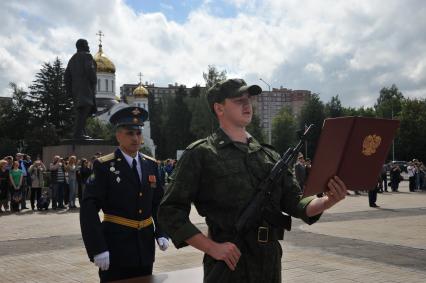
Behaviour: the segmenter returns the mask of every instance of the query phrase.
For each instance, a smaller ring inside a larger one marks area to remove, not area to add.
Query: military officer
[[[138,152],[142,141],[141,128],[148,115],[147,111],[138,107],[127,107],[118,111],[111,116],[110,121],[116,128],[116,136],[119,146],[113,153],[100,157],[93,163],[93,173],[89,178],[81,206],[80,215],[80,221],[83,240],[89,257],[99,269],[100,282],[104,282],[129,278],[152,274],[156,240],[161,250],[167,249],[168,243],[165,233],[158,228],[156,215],[160,201],[163,195],[163,188],[159,180],[157,164],[155,159]],[[103,220],[101,221],[98,215],[99,210],[103,210]]]
[[[243,79],[229,79],[218,83],[208,90],[207,97],[210,108],[218,120],[220,128],[211,135],[188,146],[178,163],[171,178],[168,189],[160,205],[158,217],[160,225],[170,237],[177,248],[181,248],[189,244],[205,253],[203,262],[205,280],[216,261],[224,261],[231,271],[229,282],[281,282],[281,264],[282,250],[278,240],[282,239],[283,229],[267,224],[255,228],[246,235],[241,249],[231,242],[235,235],[235,223],[242,211],[252,199],[260,182],[265,179],[280,155],[268,146],[262,145],[246,131],[246,126],[251,122],[253,112],[252,101],[255,96],[261,93],[261,88],[256,85],[247,86]],[[337,177],[330,179],[328,186],[331,191],[321,198],[313,197],[302,198],[301,190],[291,172],[287,171],[277,184],[272,197],[276,206],[291,216],[300,218],[310,225],[318,220],[322,212],[344,198],[346,194],[346,185]],[[199,214],[205,217],[208,228],[208,236],[203,235],[196,226],[191,223],[188,216],[191,208],[193,202]],[[260,227],[269,232],[260,234]]]

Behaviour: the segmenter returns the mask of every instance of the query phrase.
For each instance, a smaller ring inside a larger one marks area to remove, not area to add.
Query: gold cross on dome
[[[98,33],[95,34],[99,36],[99,43],[101,46],[102,42],[102,36],[104,36],[104,33],[100,30],[99,29]]]
[[[138,108],[135,108],[131,113],[135,116],[139,115],[141,113]]]
[[[143,74],[141,72],[137,75],[139,76],[139,80],[140,80],[139,84],[142,85],[142,78]]]

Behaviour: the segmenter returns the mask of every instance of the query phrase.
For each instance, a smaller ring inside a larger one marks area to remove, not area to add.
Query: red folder
[[[304,196],[311,196],[328,190],[327,184],[330,178],[336,175],[341,178],[349,190],[369,190],[374,189],[378,181],[379,174],[384,163],[397,130],[399,126],[399,121],[387,119],[356,117],[327,118],[324,122],[322,130],[310,172],[304,190]]]

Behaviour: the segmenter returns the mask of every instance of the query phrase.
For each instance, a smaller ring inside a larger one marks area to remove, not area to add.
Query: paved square
[[[285,239],[282,243],[284,251],[282,263],[284,282],[326,282],[345,283],[392,282],[417,283],[426,281],[426,192],[409,193],[406,182],[404,182],[400,193],[389,193],[379,194],[377,204],[382,207],[376,209],[368,207],[368,195],[351,196],[325,213],[319,222],[309,227],[296,219],[293,223],[293,231],[285,233]],[[89,262],[84,249],[79,228],[78,211],[42,212],[25,211],[16,214],[0,215],[0,282],[98,282],[97,270],[93,264]],[[159,273],[202,266],[202,253],[189,246],[178,251],[172,246],[165,252],[158,251],[153,273]],[[206,231],[206,225],[193,208],[191,217],[202,231]]]

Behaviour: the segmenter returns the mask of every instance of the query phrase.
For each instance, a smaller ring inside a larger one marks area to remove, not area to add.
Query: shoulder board
[[[203,139],[201,139],[194,142],[189,145],[186,149],[186,150],[190,150],[206,142],[208,140],[205,138]]]
[[[150,156],[143,154],[142,155],[143,157],[152,161],[156,162],[157,160],[154,158]]]
[[[98,159],[100,163],[108,162],[109,161],[114,159],[115,157],[115,153],[110,153],[110,154],[103,156],[99,157]]]

